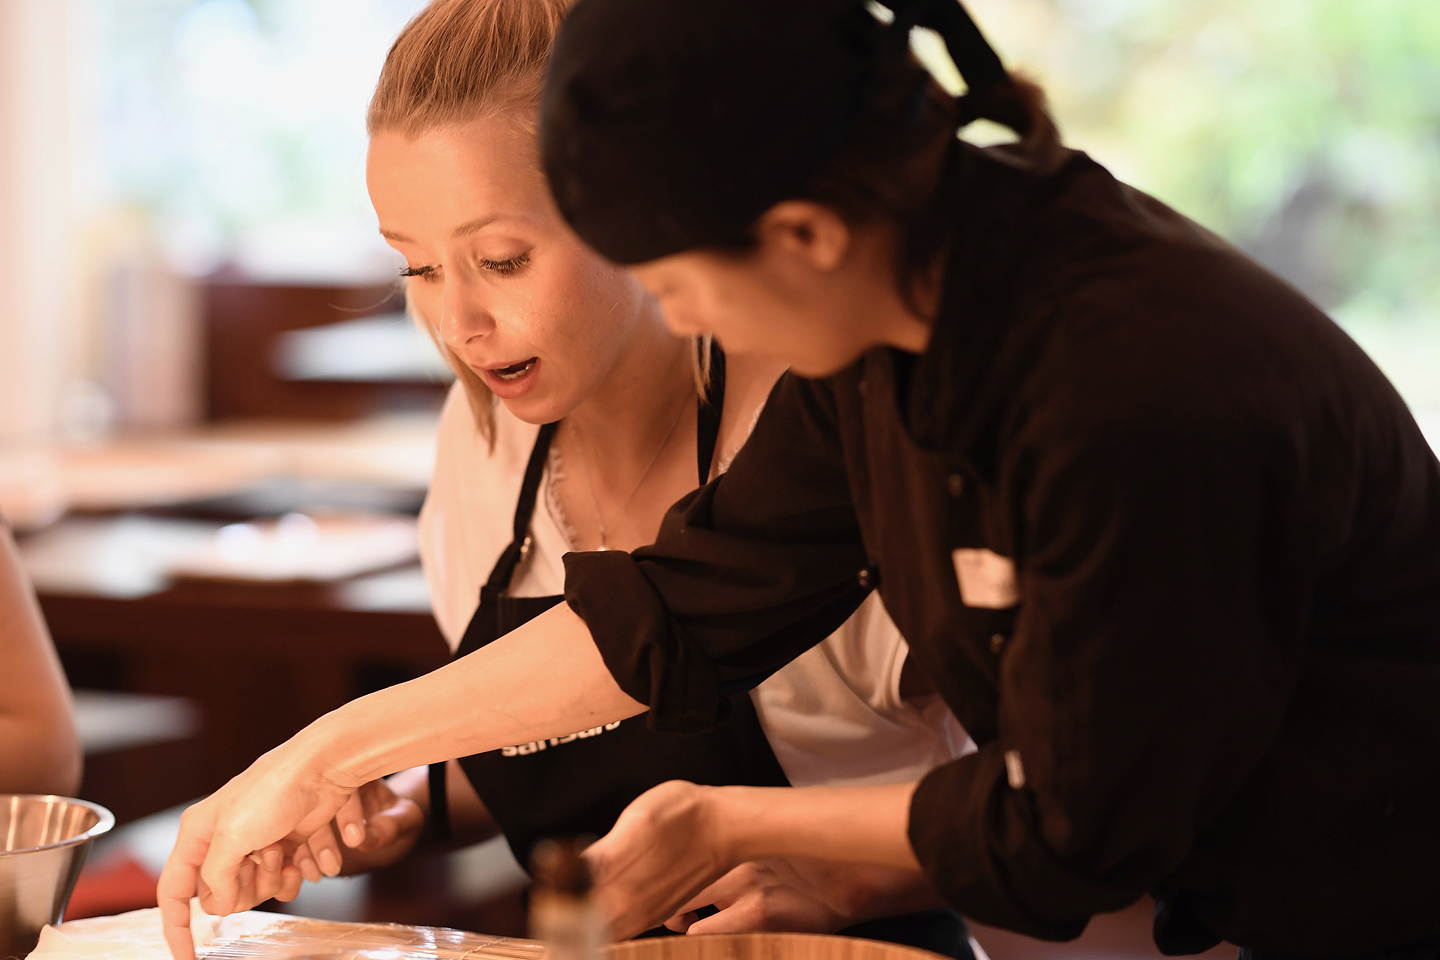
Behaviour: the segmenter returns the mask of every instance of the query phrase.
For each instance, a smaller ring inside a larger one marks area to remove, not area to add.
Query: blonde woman
[[[547,178],[569,225],[612,261],[631,264],[678,330],[714,333],[729,350],[782,356],[792,365],[733,467],[667,516],[656,543],[632,554],[578,553],[567,557],[566,605],[446,670],[342,709],[253,767],[197,811],[171,864],[200,868],[218,906],[233,901],[234,868],[246,854],[340,808],[349,790],[449,744],[477,749],[646,711],[658,727],[695,732],[724,717],[719,698],[737,683],[766,676],[805,647],[845,589],[857,604],[856,566],[879,567],[887,608],[980,748],[906,785],[777,789],[666,784],[644,795],[587,855],[620,932],[665,918],[740,857],[801,856],[921,869],[967,915],[1037,937],[1072,939],[1093,916],[1154,893],[1160,952],[1192,955],[1229,940],[1246,960],[1333,956],[1367,960],[1440,957],[1434,882],[1440,797],[1440,463],[1386,377],[1328,317],[1232,247],[1062,144],[1036,88],[1011,76],[957,0],[887,0],[888,18],[862,0],[582,0],[557,38],[543,103],[541,144]],[[914,26],[936,28],[968,86],[960,98],[943,93],[908,52]],[[994,150],[966,145],[956,133],[980,116],[1010,126],[1019,140]],[[532,691],[534,671],[562,658],[597,670]],[[391,732],[400,717],[424,717],[425,738]]]
[[[459,377],[441,417],[433,486],[421,517],[422,553],[438,622],[458,657],[473,652],[560,602],[564,581],[562,554],[577,550],[630,550],[651,541],[666,509],[686,492],[723,471],[754,423],[781,368],[765,361],[727,361],[718,350],[670,335],[654,302],[630,276],[595,256],[567,230],[553,209],[538,165],[534,110],[550,43],[568,4],[560,0],[439,0],[407,26],[387,58],[369,113],[368,185],[383,236],[403,257],[409,304]],[[729,696],[729,720],[703,735],[680,736],[651,733],[642,718],[604,724],[452,761],[426,779],[421,769],[361,791],[365,822],[342,845],[328,826],[294,856],[307,879],[394,862],[416,843],[425,820],[457,843],[473,843],[502,831],[522,865],[541,837],[606,833],[629,801],[664,780],[767,786],[908,781],[954,756],[967,741],[937,697],[909,690],[907,648],[877,600],[870,601],[821,646],[750,693]],[[672,926],[697,932],[763,928],[831,931],[874,920],[858,932],[969,956],[963,924],[953,912],[915,912],[931,898],[923,884],[852,870],[806,876],[792,864],[748,864],[716,892],[714,917],[676,916]],[[297,883],[262,870],[256,896],[292,895]]]

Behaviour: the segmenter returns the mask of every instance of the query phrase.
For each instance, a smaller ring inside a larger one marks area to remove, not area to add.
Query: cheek
[[[428,283],[419,279],[406,279],[404,289],[406,306],[409,313],[423,324],[435,336],[443,339],[443,324],[441,287],[437,284]]]
[[[585,255],[557,259],[534,288],[528,307],[532,332],[545,342],[536,344],[546,349],[557,362],[566,366],[571,377],[586,384],[605,375],[624,351],[641,312],[643,294],[637,286],[612,269]]]

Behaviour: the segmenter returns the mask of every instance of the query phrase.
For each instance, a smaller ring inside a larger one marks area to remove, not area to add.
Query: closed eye
[[[528,252],[510,258],[499,260],[482,259],[478,262],[485,269],[503,275],[509,275],[517,273],[524,269],[530,262],[530,257]]]
[[[401,278],[421,278],[428,281],[434,280],[438,272],[436,267],[432,265],[426,265],[415,267],[407,266],[398,271]]]

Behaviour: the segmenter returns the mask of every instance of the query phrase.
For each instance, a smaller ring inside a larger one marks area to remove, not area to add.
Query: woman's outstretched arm
[[[248,856],[275,843],[307,838],[328,822],[360,786],[383,775],[411,767],[580,730],[639,714],[646,708],[622,692],[602,660],[584,624],[567,606],[560,605],[514,632],[428,675],[355,700],[318,720],[264,756],[214,794],[185,811],[177,841],[161,877],[157,892],[171,953],[178,960],[193,960],[189,899],[198,895],[206,912],[225,915],[246,901],[257,868]]]

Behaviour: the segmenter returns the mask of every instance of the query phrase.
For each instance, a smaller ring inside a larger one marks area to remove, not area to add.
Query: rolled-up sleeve
[[[1292,557],[1297,526],[1278,491],[1289,484],[1263,441],[1225,423],[1184,423],[1175,418],[1146,424],[1141,417],[1102,436],[1083,425],[1045,432],[1042,448],[1018,451],[1013,462],[1027,464],[1031,482],[1014,484],[1026,534],[1019,547],[1021,608],[999,660],[999,736],[976,753],[930,772],[913,796],[909,831],[912,847],[927,872],[954,906],[983,921],[1045,938],[1070,939],[1097,913],[1119,909],[1163,881],[1191,856],[1207,825],[1229,803],[1275,741],[1299,667],[1303,586]]]
[[[753,686],[830,634],[852,614],[869,592],[855,577],[866,557],[848,483],[830,386],[785,375],[776,386],[755,429],[727,473],[679,501],[666,516],[655,543],[630,554],[615,551],[572,553],[565,556],[567,604],[585,621],[607,666],[625,693],[650,707],[648,722],[654,730],[702,730],[724,718],[728,697]]]

